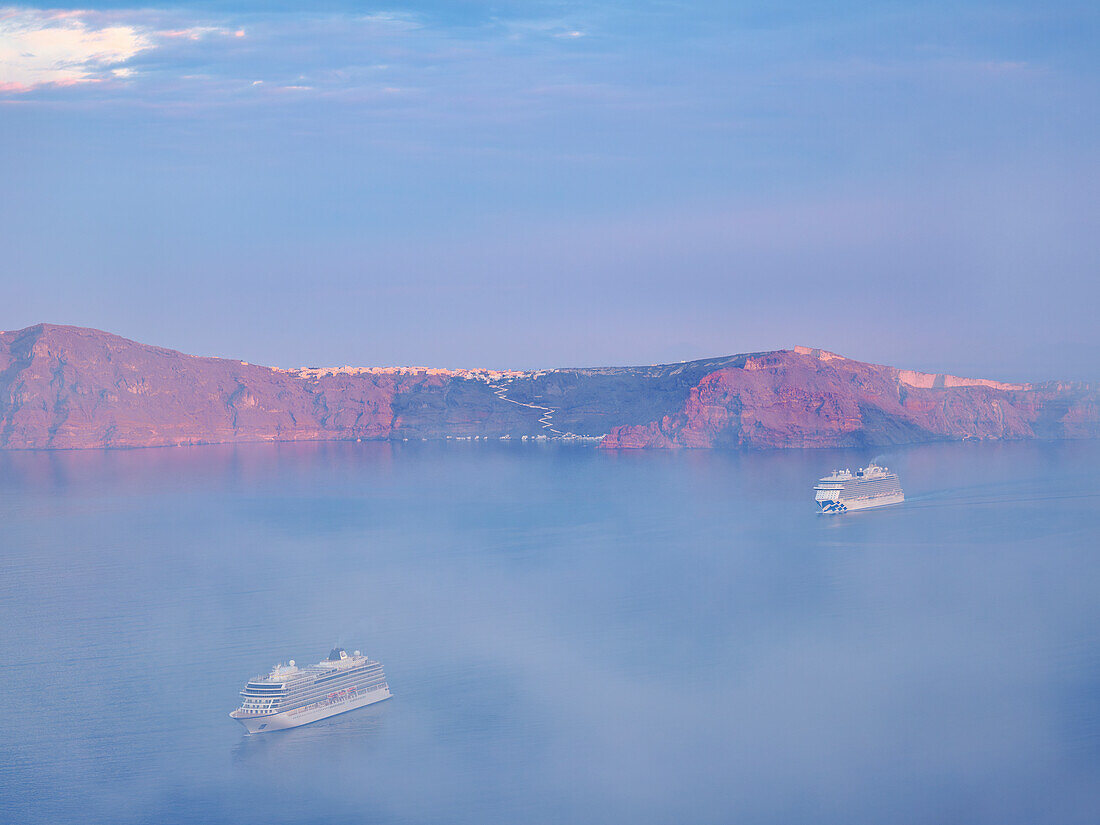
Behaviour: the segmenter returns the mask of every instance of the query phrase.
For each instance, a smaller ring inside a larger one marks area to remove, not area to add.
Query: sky
[[[902,367],[1013,379],[1100,379],[1100,6],[1092,2],[682,2],[481,2],[382,3],[88,3],[77,8],[0,4],[0,330],[46,321],[96,327],[159,346],[280,366],[356,364],[518,368],[664,362],[805,344]]]

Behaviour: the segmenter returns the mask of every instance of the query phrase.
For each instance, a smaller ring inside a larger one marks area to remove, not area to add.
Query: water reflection
[[[291,765],[312,761],[340,759],[342,754],[356,757],[370,746],[370,739],[379,735],[385,722],[386,708],[391,699],[304,726],[265,734],[249,735],[242,730],[240,740],[232,746],[231,753],[233,762],[240,765],[255,763],[276,767],[279,760],[290,760]]]

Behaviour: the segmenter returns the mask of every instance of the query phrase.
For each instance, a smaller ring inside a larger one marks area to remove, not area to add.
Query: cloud
[[[180,44],[216,39],[239,40],[246,37],[246,30],[238,26],[228,27],[199,22],[166,12],[131,10],[110,12],[89,10],[43,10],[9,7],[0,9],[0,93],[25,93],[44,87],[67,87],[134,78],[141,74],[142,64],[180,51]]]
[[[244,37],[245,33],[243,30],[229,31],[224,28],[215,26],[192,26],[192,27],[162,31],[157,34],[160,37],[171,39],[178,39],[199,40],[208,35],[227,35],[231,34],[236,37]]]
[[[25,97],[49,95],[52,100],[74,99],[74,95],[87,96],[94,86],[99,100],[124,92],[129,98],[163,103],[198,94],[209,104],[240,89],[259,87],[330,93],[379,85],[378,72],[390,69],[388,61],[379,63],[375,56],[397,58],[406,72],[433,71],[436,64],[471,59],[463,37],[454,38],[437,29],[426,29],[419,17],[402,13],[273,15],[269,14],[195,15],[184,9],[42,10],[0,6],[0,95]],[[54,94],[64,88],[64,97]]]
[[[996,83],[1011,91],[1015,82],[1035,75],[1035,65],[982,48],[952,50],[879,47],[877,39],[838,50],[802,24],[755,29],[712,22],[684,24],[660,4],[629,14],[615,5],[579,10],[539,3],[541,17],[525,6],[491,14],[441,14],[422,3],[418,11],[360,13],[353,11],[197,10],[179,5],[87,10],[47,10],[0,6],[0,98],[22,102],[132,104],[162,108],[335,103],[387,109],[385,117],[460,121],[507,122],[552,118],[576,106],[607,112],[677,112],[668,129],[692,107],[708,125],[743,131],[750,121],[762,122],[787,105],[795,110],[779,117],[834,118],[836,94],[843,103],[898,99],[891,84],[905,82],[938,92],[940,82],[963,78],[966,94]],[[791,97],[775,93],[780,87],[797,90]],[[628,134],[653,134],[653,129],[627,130]],[[881,99],[872,84],[889,87]],[[277,94],[288,89],[309,94]]]
[[[112,23],[91,12],[75,11],[49,11],[9,8],[0,10],[0,91],[23,91],[46,85],[63,86],[129,76],[125,64],[137,54],[154,46],[151,34],[134,25]]]

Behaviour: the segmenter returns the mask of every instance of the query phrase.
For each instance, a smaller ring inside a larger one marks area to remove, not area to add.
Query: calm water
[[[910,501],[898,508],[828,519],[816,516],[809,486],[832,466],[863,464],[872,455],[842,452],[607,454],[588,448],[551,446],[327,444],[103,452],[0,454],[0,818],[13,822],[532,822],[1093,823],[1100,812],[1100,444],[939,445],[886,453],[883,459],[900,474]],[[395,699],[290,732],[248,738],[228,716],[244,680],[281,660],[316,661],[335,643],[364,650],[385,664]]]

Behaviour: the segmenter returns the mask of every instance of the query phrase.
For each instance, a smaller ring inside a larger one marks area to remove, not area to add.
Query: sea
[[[342,442],[98,451],[0,452],[0,820],[12,823],[573,823],[1094,823],[1100,820],[1100,442],[940,444],[875,451],[603,451],[586,444],[467,442],[389,444]],[[281,661],[316,662],[338,644],[383,662],[394,698],[295,730],[250,736],[230,717],[245,681]],[[819,476],[874,459],[898,472],[908,499],[903,505],[830,517],[817,515],[812,488]]]

